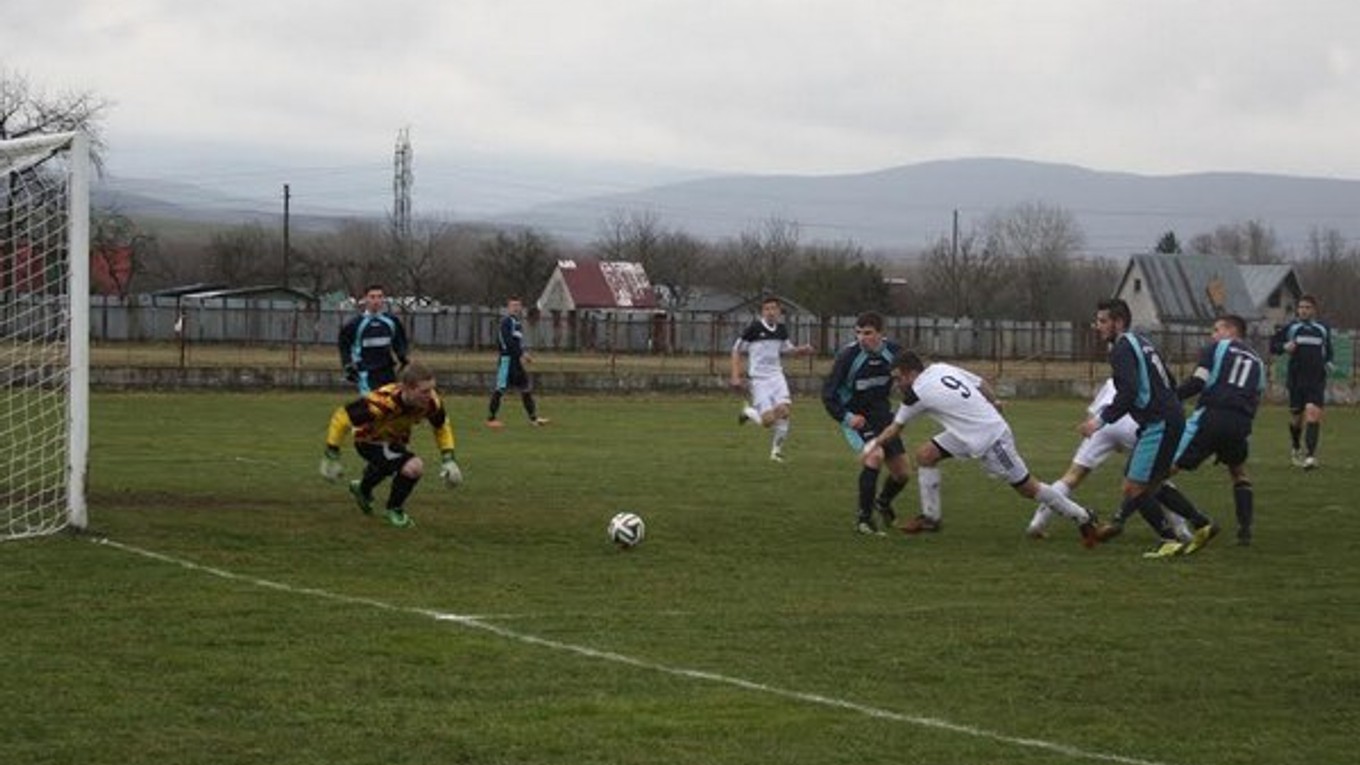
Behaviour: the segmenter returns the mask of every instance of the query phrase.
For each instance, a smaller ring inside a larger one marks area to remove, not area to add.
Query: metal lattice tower
[[[400,130],[397,137],[394,160],[394,209],[393,218],[395,234],[402,248],[409,242],[411,234],[411,192],[413,184],[412,158],[413,154],[409,134],[410,129],[407,127]]]

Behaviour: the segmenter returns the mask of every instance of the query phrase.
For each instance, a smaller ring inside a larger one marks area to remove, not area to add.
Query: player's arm
[[[844,405],[841,400],[841,389],[849,374],[852,359],[855,352],[853,347],[841,352],[834,361],[832,369],[824,381],[822,392],[822,401],[825,409],[829,416],[838,422],[845,424],[851,415]]]
[[[337,344],[341,367],[347,369],[352,363],[351,353],[354,344],[357,320],[351,319],[343,324],[339,332]]]
[[[862,455],[867,457],[887,442],[897,437],[906,424],[926,410],[921,404],[919,397],[913,389],[909,387],[904,393],[903,403],[899,406],[894,415],[892,422],[880,433],[866,443],[862,450]]]
[[[742,356],[749,346],[744,337],[738,337],[731,348],[730,357],[730,370],[729,383],[731,387],[736,388],[742,387]]]
[[[325,439],[325,450],[320,466],[320,472],[323,478],[330,481],[336,480],[343,475],[344,469],[340,459],[340,447],[345,437],[356,424],[354,418],[355,413],[364,412],[360,416],[361,421],[366,421],[365,417],[371,419],[363,399],[359,399],[349,404],[337,407],[331,415]]]
[[[409,343],[402,321],[396,315],[392,315],[392,349],[400,366],[405,367],[409,362]]]
[[[1129,339],[1121,338],[1116,344],[1111,358],[1112,370],[1112,377],[1115,387],[1115,395],[1113,401],[1101,411],[1099,418],[1105,424],[1111,424],[1130,412],[1137,395],[1138,383],[1138,362]]]
[[[1207,385],[1213,374],[1214,368],[1218,365],[1217,356],[1219,345],[1216,343],[1205,346],[1200,353],[1196,368],[1190,377],[1179,384],[1176,388],[1176,394],[1179,400],[1183,401],[1199,394]]]
[[[441,402],[436,402],[436,408],[434,412],[428,419],[433,430],[435,442],[441,454],[441,461],[440,478],[451,487],[460,485],[463,480],[462,472],[455,459],[455,452],[456,440],[451,420]]]

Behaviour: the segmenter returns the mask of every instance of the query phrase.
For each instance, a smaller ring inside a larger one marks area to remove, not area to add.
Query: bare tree
[[[1314,230],[1310,232],[1308,258],[1298,265],[1299,277],[1306,291],[1318,297],[1329,321],[1337,327],[1360,327],[1360,307],[1353,297],[1360,293],[1360,246],[1350,246],[1344,236],[1336,229]]]
[[[66,92],[50,94],[32,85],[27,77],[0,66],[0,140],[21,138],[28,136],[81,130],[89,137],[95,166],[100,167],[103,146],[102,135],[102,118],[112,104],[90,92]]]
[[[264,281],[277,274],[276,264],[281,257],[282,249],[281,235],[267,230],[260,223],[249,223],[213,234],[208,247],[209,264],[212,277],[230,285],[241,286],[251,282]]]
[[[1286,258],[1273,229],[1260,220],[1253,220],[1245,223],[1218,226],[1212,233],[1204,233],[1193,236],[1190,243],[1191,251],[1198,254],[1224,256],[1244,264],[1269,264],[1285,262]]]
[[[845,243],[838,245],[821,245],[804,249],[792,285],[791,293],[795,300],[823,318],[839,315],[852,315],[865,310],[888,311],[890,299],[882,268],[865,260],[862,250],[856,245]]]
[[[551,277],[557,262],[556,248],[547,237],[531,230],[522,230],[514,234],[499,232],[491,239],[483,243],[474,263],[474,269],[481,280],[481,301],[487,305],[495,305],[512,295],[521,296],[527,304],[533,303]]]
[[[736,240],[724,243],[721,249],[722,268],[726,271],[725,281],[739,291],[749,295],[755,295],[765,291],[779,292],[787,290],[793,276],[795,261],[799,251],[800,227],[795,223],[775,216],[766,220],[755,229],[743,231]]]
[[[982,246],[978,232],[971,232],[958,238],[957,247],[950,239],[942,238],[925,253],[923,273],[926,289],[921,296],[936,303],[919,305],[917,311],[928,313],[936,312],[956,318],[988,316],[992,297],[999,291],[1004,263],[997,253]]]
[[[986,249],[1006,259],[1014,279],[1015,290],[1009,292],[1019,298],[1016,315],[1032,320],[1051,320],[1064,314],[1064,298],[1068,293],[1069,261],[1080,252],[1084,244],[1084,236],[1074,217],[1064,209],[1041,203],[1024,203],[1004,212],[991,215],[985,225],[987,245]]]

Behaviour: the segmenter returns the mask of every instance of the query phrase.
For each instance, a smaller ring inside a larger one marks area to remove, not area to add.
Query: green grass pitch
[[[321,481],[316,468],[334,395],[96,394],[93,404],[90,534],[0,544],[0,763],[413,763],[938,763],[1324,764],[1354,762],[1360,711],[1360,410],[1329,408],[1316,473],[1289,468],[1285,411],[1272,407],[1259,415],[1250,469],[1257,488],[1257,544],[1234,547],[1231,499],[1223,469],[1209,465],[1178,483],[1227,529],[1202,555],[1163,562],[1140,559],[1153,538],[1140,521],[1107,547],[1087,552],[1064,522],[1045,543],[1021,535],[1032,506],[966,461],[944,467],[945,531],[937,536],[866,538],[851,533],[856,460],[815,400],[798,400],[787,465],[768,461],[768,433],[735,425],[736,398],[542,397],[549,428],[528,428],[513,396],[505,402],[506,431],[483,430],[484,397],[451,396],[466,484],[454,491],[425,480],[406,507],[420,526],[398,531],[357,513],[343,487]],[[1083,402],[1013,402],[1007,411],[1030,468],[1049,481],[1067,467]],[[620,553],[604,540],[606,520],[624,508],[645,517],[649,536],[638,549]],[[1078,491],[1079,500],[1107,514],[1116,502],[1119,465],[1112,460]],[[903,516],[919,507],[914,485],[897,502]],[[924,422],[907,430],[912,443],[934,433]],[[431,456],[432,438],[421,430],[414,445]],[[346,447],[350,476],[359,461]]]

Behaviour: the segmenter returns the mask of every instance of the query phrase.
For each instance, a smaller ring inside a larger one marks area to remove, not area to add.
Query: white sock
[[[1057,491],[1053,486],[1040,482],[1036,498],[1050,507],[1055,511],[1080,523],[1087,523],[1091,517],[1087,510],[1066,497],[1064,492]]]
[[[941,486],[941,476],[938,468],[922,466],[918,468],[917,473],[922,515],[934,521],[940,521],[942,513]]]
[[[1189,527],[1184,518],[1168,510],[1164,512],[1167,520],[1179,540],[1183,542],[1189,542],[1193,537],[1193,532]]]
[[[787,439],[790,428],[790,420],[786,418],[775,421],[773,425],[772,450],[777,451],[781,450],[784,443]]]
[[[1041,532],[1046,528],[1051,519],[1053,511],[1047,504],[1041,502],[1035,509],[1027,530],[1031,532]],[[1052,489],[1065,497],[1070,495],[1070,487],[1064,482],[1058,481],[1050,485]]]

